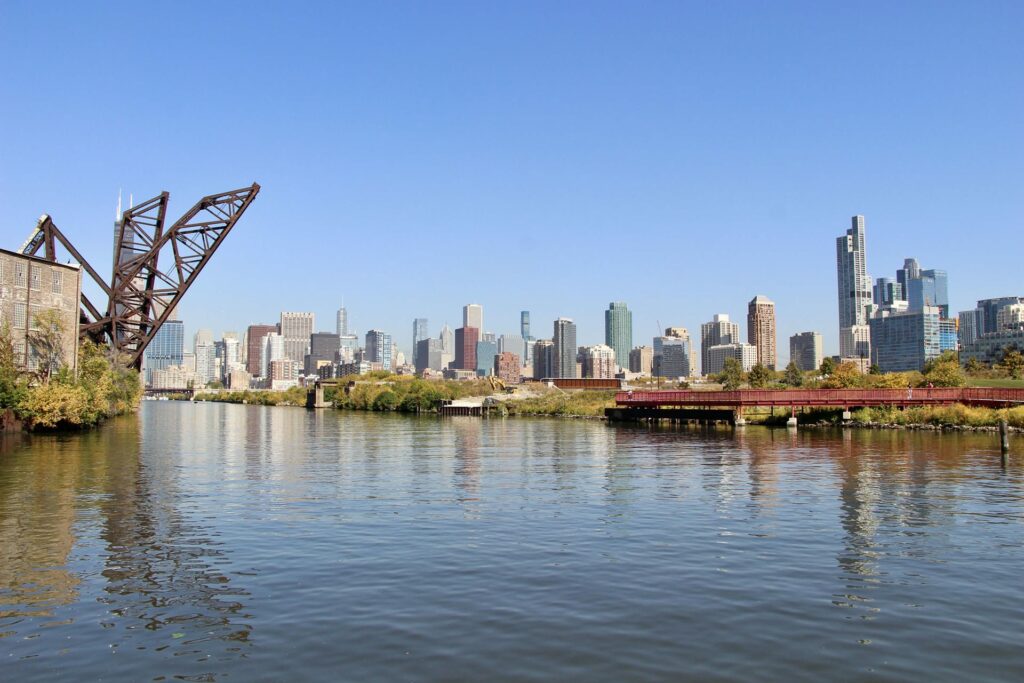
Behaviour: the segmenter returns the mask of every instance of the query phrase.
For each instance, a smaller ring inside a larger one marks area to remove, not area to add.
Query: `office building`
[[[749,372],[757,363],[757,350],[754,345],[747,343],[733,343],[711,346],[708,351],[708,358],[709,366],[704,375],[711,375],[720,373],[724,370],[725,359],[733,358],[740,362],[743,372]]]
[[[525,357],[525,340],[520,335],[508,334],[503,334],[498,340],[498,354],[508,352],[513,353],[521,359]]]
[[[813,331],[794,334],[790,338],[790,360],[802,371],[815,371],[819,369],[824,359],[823,343],[822,334]]]
[[[285,357],[295,362],[301,367],[309,350],[310,337],[313,333],[315,328],[315,321],[314,314],[310,312],[281,312],[280,317],[280,334],[284,338],[285,350]]]
[[[1011,330],[1019,328],[1024,324],[1024,303],[1017,303],[1004,306],[998,309],[997,314],[997,331]]]
[[[263,352],[265,344],[265,337],[269,334],[278,332],[278,325],[262,324],[248,326],[246,337],[247,353],[246,370],[253,377],[264,377],[266,365],[263,361]]]
[[[872,287],[866,264],[866,241],[864,217],[858,215],[851,218],[852,227],[843,235],[837,238],[837,281],[840,336],[840,357],[845,358],[855,358],[869,355],[869,345],[870,333],[866,327],[872,311]],[[857,327],[864,328],[860,330],[851,330]]]
[[[1007,349],[1014,350],[1024,353],[1024,328],[1008,329],[984,334],[980,336],[971,344],[960,350],[960,360],[963,365],[974,359],[984,364],[991,365],[1001,362],[1004,353]]]
[[[715,314],[712,321],[702,324],[701,329],[701,371],[705,376],[712,373],[707,369],[710,364],[710,349],[714,346],[731,344],[740,342],[739,327],[736,323],[731,322],[727,314]]]
[[[495,358],[494,373],[500,380],[506,384],[518,384],[521,380],[521,362],[520,358],[517,354],[506,351],[498,354]]]
[[[981,318],[978,308],[966,311],[961,311],[958,315],[958,340],[959,348],[962,349],[974,343],[978,338],[980,333],[979,329]]]
[[[454,369],[476,371],[477,366],[476,357],[476,350],[480,332],[479,328],[473,327],[462,327],[456,329],[454,335]]]
[[[880,308],[893,306],[896,301],[902,301],[906,299],[901,284],[894,279],[882,277],[877,279],[873,291],[873,301],[876,307]]]
[[[172,366],[181,366],[183,362],[184,346],[184,323],[180,320],[167,320],[156,333],[144,353],[145,382],[147,386],[152,386],[152,371],[165,369]]]
[[[376,329],[372,329],[366,333],[364,346],[365,354],[364,359],[372,364],[380,363],[381,369],[390,371],[392,368],[392,355],[393,347],[391,335]]]
[[[940,308],[932,306],[927,306],[920,310],[894,314],[883,311],[869,320],[871,339],[871,363],[884,372],[922,371],[927,361],[939,356],[942,350],[940,323]]]
[[[334,333],[324,332],[317,332],[310,335],[310,352],[306,357],[304,363],[304,374],[309,375],[317,375],[319,368],[325,365],[331,365],[337,362],[340,349],[340,336]]]
[[[757,362],[770,370],[776,370],[777,361],[775,303],[766,297],[758,295],[748,303],[748,343],[753,344],[757,350]]]
[[[633,373],[638,373],[650,376],[653,371],[653,356],[654,352],[653,347],[641,346],[631,350],[629,356],[629,371]]]
[[[581,362],[583,378],[606,379],[614,379],[619,366],[615,356],[615,350],[609,345],[600,344],[596,345],[581,347],[579,355]]]
[[[528,340],[532,339],[530,329],[530,312],[523,310],[520,315],[520,328],[521,326],[520,334],[524,340]]]
[[[492,373],[494,369],[495,358],[498,354],[497,342],[491,341],[485,341],[481,340],[476,343],[476,365],[475,369],[478,375],[486,376]]]
[[[439,335],[439,339],[441,340],[443,349],[454,357],[455,349],[455,338],[453,330],[445,323]]]
[[[909,292],[909,284],[910,280],[919,278],[921,273],[920,266],[916,259],[912,258],[905,259],[903,268],[897,270],[896,276],[897,284],[899,285],[903,300],[906,300]]]
[[[939,307],[941,318],[949,318],[949,308],[947,287],[948,277],[946,271],[931,269],[929,270],[918,270],[918,277],[908,277],[908,287],[907,294],[908,310],[912,312],[920,311],[927,307]]]
[[[1024,297],[1018,297],[1003,297],[980,300],[977,303],[978,314],[980,319],[979,324],[979,335],[997,332],[1000,331],[998,322],[999,318],[999,312],[1003,307],[1021,303],[1024,303]]]
[[[483,309],[482,305],[476,304],[469,304],[464,306],[463,311],[463,328],[474,328],[482,332],[483,330]]]
[[[417,365],[417,358],[419,342],[428,338],[429,337],[428,328],[428,320],[425,318],[415,318],[413,324],[413,362],[414,366]]]
[[[339,345],[338,356],[336,360],[340,363],[349,363],[354,361],[356,353],[359,349],[359,340],[357,335],[353,334],[348,334],[339,336]]]
[[[632,313],[624,302],[611,302],[605,313],[605,344],[613,349],[618,363],[623,366],[627,365],[629,352],[632,348]]]
[[[542,339],[535,341],[533,349],[533,375],[534,379],[538,380],[555,377],[554,366],[554,342],[551,340]]]
[[[552,377],[559,378],[577,378],[576,358],[577,354],[576,333],[576,324],[569,318],[560,318],[554,321],[552,368]]]
[[[665,329],[665,335],[653,339],[651,374],[656,377],[679,378],[689,377],[694,371],[692,360],[691,343],[688,331],[682,327],[670,327]]]
[[[273,361],[285,359],[284,348],[284,340],[283,336],[275,332],[263,335],[263,348],[260,355],[261,361],[261,366],[260,377],[268,380],[270,376],[270,365]]]
[[[445,360],[445,353],[441,339],[437,338],[427,338],[419,341],[417,345],[417,353],[415,367],[417,373],[422,374],[425,370],[442,371],[447,367],[448,361]]]
[[[349,335],[348,326],[348,322],[347,309],[343,306],[337,310],[336,317],[336,333],[339,337]]]
[[[205,329],[200,329],[195,333],[193,351],[195,358],[195,372],[198,386],[203,387],[218,378],[215,368],[215,351],[212,331]]]

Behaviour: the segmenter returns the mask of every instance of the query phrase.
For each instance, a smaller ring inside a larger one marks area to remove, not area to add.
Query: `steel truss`
[[[204,197],[165,231],[164,227],[169,195],[165,192],[123,212],[114,253],[114,265],[110,282],[104,280],[57,227],[48,215],[44,215],[20,251],[26,255],[36,255],[42,250],[42,258],[56,262],[56,244],[65,248],[108,298],[106,307],[102,311],[82,293],[80,336],[102,343],[106,342],[124,358],[129,367],[140,368],[144,351],[241,216],[258,194],[260,186],[254,183],[248,187]],[[173,260],[169,268],[160,267],[162,253],[164,263]]]

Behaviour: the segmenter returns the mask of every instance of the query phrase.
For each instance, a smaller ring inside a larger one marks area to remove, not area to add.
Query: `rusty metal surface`
[[[64,247],[109,298],[103,309],[93,304],[83,293],[80,334],[99,342],[107,342],[122,356],[129,367],[140,367],[144,351],[231,230],[259,192],[260,186],[255,183],[248,187],[203,197],[168,229],[164,229],[169,194],[165,192],[124,212],[114,252],[114,262],[109,283],[99,275],[47,215],[43,216],[21,252],[33,256],[42,249],[47,260],[56,261],[56,243]]]
[[[1024,389],[973,388],[860,389],[812,389],[713,391],[625,391],[616,393],[616,404],[620,406],[649,408],[665,406],[692,407],[743,407],[747,406],[778,407],[863,407],[889,405],[904,407],[918,405],[945,405],[957,403],[998,407],[1024,404]]]

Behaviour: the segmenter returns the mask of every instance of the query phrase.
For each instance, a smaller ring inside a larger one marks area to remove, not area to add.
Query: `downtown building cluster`
[[[860,215],[852,217],[850,228],[836,240],[840,354],[836,360],[855,363],[865,373],[872,365],[882,372],[922,371],[927,363],[948,351],[958,351],[962,364],[972,359],[989,364],[998,362],[1005,348],[1024,348],[1024,297],[1007,297],[979,300],[976,308],[953,317],[950,312],[947,271],[938,269],[923,269],[915,258],[906,258],[902,268],[897,269],[894,278],[881,277],[873,282],[868,274],[865,219]]]
[[[499,334],[484,327],[484,306],[472,302],[462,308],[462,325],[454,330],[446,324],[432,337],[426,317],[412,320],[412,356],[406,359],[388,332],[373,328],[361,336],[350,330],[345,306],[336,311],[334,332],[317,331],[312,312],[281,312],[276,323],[250,325],[243,333],[226,332],[216,341],[209,330],[196,331],[190,353],[185,351],[184,326],[180,318],[167,321],[146,351],[144,364],[146,385],[155,389],[202,387],[216,381],[229,388],[285,389],[311,378],[345,377],[382,370],[431,378],[466,379],[493,375],[506,383],[559,378],[628,379],[645,376],[685,381],[720,373],[731,358],[747,373],[757,365],[779,371],[775,302],[760,294],[747,302],[746,335],[727,313],[718,313],[699,327],[699,339],[692,340],[687,327],[668,327],[650,343],[634,346],[633,313],[624,301],[611,302],[604,313],[604,343],[578,345],[576,325],[572,318],[560,317],[550,323],[550,337],[535,334],[528,310],[520,313],[517,331]],[[853,362],[864,373],[873,365],[883,372],[922,370],[926,363],[946,351],[960,351],[961,361],[997,362],[1006,347],[1024,348],[1024,296],[979,300],[976,309],[950,314],[947,271],[922,268],[915,258],[907,258],[893,276],[872,280],[868,273],[865,217],[853,216],[850,229],[836,239],[836,256],[840,354],[831,357],[838,362]],[[789,338],[789,361],[801,371],[818,370],[825,357],[821,333],[807,330]]]

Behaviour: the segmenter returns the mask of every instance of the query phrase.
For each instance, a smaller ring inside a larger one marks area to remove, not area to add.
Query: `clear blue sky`
[[[603,311],[610,300],[625,300],[634,311],[634,344],[649,343],[659,325],[684,325],[693,333],[717,311],[745,323],[746,303],[759,292],[777,301],[780,355],[787,356],[789,334],[811,329],[823,332],[829,354],[837,351],[835,240],[855,213],[866,215],[871,276],[891,275],[908,255],[949,272],[952,309],[966,309],[983,296],[1024,295],[1024,2],[1006,2],[450,3],[45,3],[0,1],[0,219],[6,248],[17,248],[41,213],[46,212],[105,273],[109,267],[113,215],[119,187],[141,199],[168,189],[175,218],[203,194],[260,182],[264,190],[183,302],[187,329],[242,330],[249,322],[276,321],[280,310],[313,310],[320,329],[333,329],[334,311],[344,297],[354,329],[385,328],[408,352],[413,317],[428,317],[433,335],[445,321],[457,328],[464,302],[484,304],[486,328],[497,333],[517,330],[519,310],[531,310],[536,336],[547,336],[558,315],[576,319],[581,343],[603,342]]]

